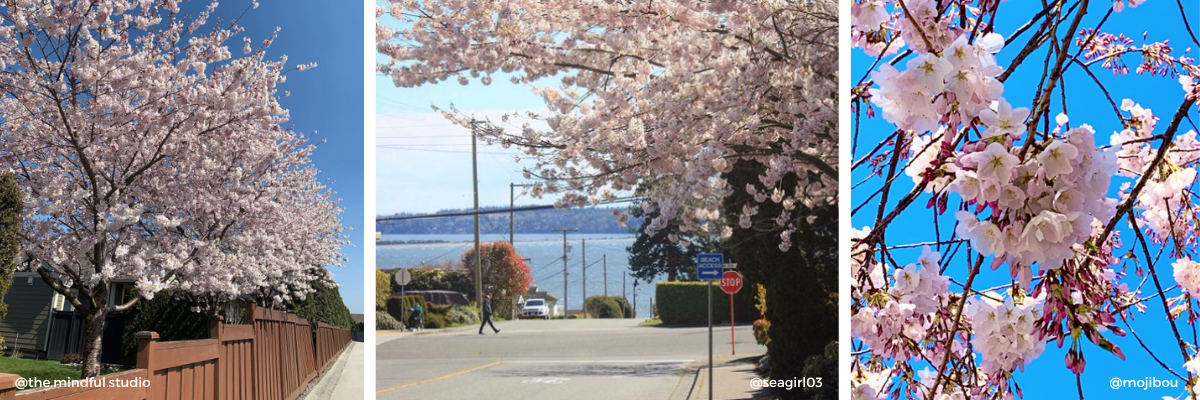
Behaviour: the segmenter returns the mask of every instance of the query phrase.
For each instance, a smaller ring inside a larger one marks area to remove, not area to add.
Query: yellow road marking
[[[400,384],[394,386],[377,389],[376,393],[379,394],[404,389],[441,380],[455,377],[495,366],[501,364],[501,361],[496,361],[494,362],[478,366],[452,373],[431,378],[415,382]]]

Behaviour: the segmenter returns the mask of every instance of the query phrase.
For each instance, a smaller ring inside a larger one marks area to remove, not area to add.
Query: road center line
[[[415,382],[400,384],[388,387],[377,389],[376,394],[389,392],[408,388],[449,378],[455,377],[463,375],[498,365],[502,362],[500,360],[490,363],[470,368],[452,373],[430,378]]]

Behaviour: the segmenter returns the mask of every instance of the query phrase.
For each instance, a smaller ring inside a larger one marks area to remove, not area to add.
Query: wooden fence
[[[319,321],[316,331],[315,345],[316,355],[320,370],[324,370],[330,362],[334,360],[341,350],[348,346],[352,339],[351,330],[338,328]]]
[[[315,332],[307,320],[279,311],[250,307],[246,310],[249,320],[247,325],[228,325],[218,316],[210,323],[210,339],[168,342],[159,342],[157,332],[137,332],[137,369],[103,376],[106,381],[139,379],[148,383],[138,387],[96,388],[65,387],[16,391],[16,375],[0,373],[0,400],[104,399],[180,400],[291,400],[296,398],[350,342],[350,331],[318,322]]]

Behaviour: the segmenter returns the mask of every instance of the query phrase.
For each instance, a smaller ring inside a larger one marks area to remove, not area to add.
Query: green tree
[[[805,362],[809,357],[822,358],[829,343],[836,339],[836,329],[829,328],[837,325],[837,203],[816,208],[797,205],[789,215],[788,221],[797,228],[790,239],[793,244],[787,251],[780,251],[780,234],[775,221],[784,210],[780,203],[756,203],[742,191],[734,191],[734,195],[725,199],[724,204],[729,226],[733,227],[732,235],[725,241],[728,253],[749,282],[759,282],[764,286],[766,298],[764,318],[770,322],[767,332],[772,377],[803,377]],[[725,177],[731,187],[743,187],[757,182],[756,177],[765,170],[761,164],[747,160],[739,160]],[[758,204],[758,212],[751,228],[742,228],[736,221],[737,212],[747,203]],[[797,177],[791,173],[779,185],[789,197],[796,191]],[[802,395],[803,391],[778,391],[785,398]],[[758,187],[759,192],[775,189]]]
[[[483,295],[491,297],[493,310],[497,316],[509,316],[515,306],[515,299],[527,291],[532,281],[530,269],[511,245],[507,242],[502,241],[482,244],[480,248],[482,254],[481,265],[483,276]],[[466,250],[462,258],[463,265],[467,266],[467,276],[474,283],[475,252],[473,248]]]
[[[315,327],[317,322],[323,322],[338,327],[348,329],[352,328],[354,324],[351,314],[345,305],[337,287],[328,287],[320,283],[313,283],[314,292],[307,294],[304,300],[299,300],[292,303],[291,308],[296,315],[309,321]]]
[[[392,291],[392,275],[389,273],[382,270],[376,270],[376,309],[379,310],[385,309],[387,300],[390,296]]]
[[[150,331],[158,333],[161,341],[175,341],[204,339],[209,337],[209,317],[202,312],[193,311],[200,305],[192,301],[187,293],[180,291],[164,291],[156,294],[154,299],[139,301],[126,311],[121,347],[122,363],[128,367],[136,366],[136,333],[140,331]]]
[[[696,268],[695,256],[713,245],[706,236],[682,231],[677,224],[671,223],[651,235],[647,229],[650,221],[658,217],[658,211],[644,212],[639,204],[631,207],[631,217],[641,221],[637,229],[634,243],[627,247],[630,270],[634,278],[651,283],[655,278],[665,274],[669,281],[690,280],[695,279]],[[679,241],[686,241],[690,244],[684,247]],[[676,237],[678,241],[671,241],[672,236]]]
[[[407,269],[410,273],[411,277],[409,284],[405,285],[405,290],[448,290],[460,292],[469,298],[473,298],[474,292],[474,282],[470,276],[464,271],[450,270],[448,265],[441,267],[418,267]]]
[[[19,252],[19,230],[23,205],[21,193],[14,175],[8,172],[0,172],[0,299],[2,299],[11,286]],[[3,320],[7,313],[7,304],[0,300],[0,320]],[[3,340],[0,336],[0,352],[4,351]]]

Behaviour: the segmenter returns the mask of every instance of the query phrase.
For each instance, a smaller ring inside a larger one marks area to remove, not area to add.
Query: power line
[[[404,147],[392,145],[383,145],[377,144],[375,147],[393,150],[412,151],[426,152],[447,153],[468,154],[472,151],[464,150],[449,150],[427,149],[408,147]],[[519,153],[497,152],[485,152],[481,151],[477,154],[488,154],[505,155],[516,156],[521,154]]]
[[[411,215],[383,217],[377,217],[375,222],[385,222],[435,218],[468,216],[507,213],[511,211],[515,212],[532,211],[557,208],[553,205],[534,205],[509,208],[481,210],[477,212],[467,211],[447,213]],[[587,207],[632,202],[639,198],[628,197],[626,198],[619,198],[612,201],[602,202],[590,205]]]

